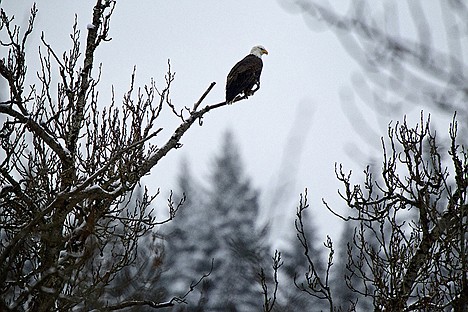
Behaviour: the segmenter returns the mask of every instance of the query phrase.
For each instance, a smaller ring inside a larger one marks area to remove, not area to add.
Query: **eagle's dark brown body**
[[[250,92],[255,85],[259,86],[259,82],[260,76],[262,71],[263,63],[261,58],[252,54],[249,54],[244,58],[240,61],[232,68],[227,77],[226,90],[226,102],[231,103],[236,96],[242,93],[247,96],[250,95]]]

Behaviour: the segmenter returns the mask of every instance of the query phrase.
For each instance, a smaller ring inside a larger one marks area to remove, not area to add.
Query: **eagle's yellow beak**
[[[262,50],[263,54],[264,54],[268,55],[268,51],[265,49]]]

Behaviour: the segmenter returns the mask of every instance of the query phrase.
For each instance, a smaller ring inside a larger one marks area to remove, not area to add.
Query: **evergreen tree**
[[[258,192],[252,189],[249,180],[245,177],[237,147],[234,142],[232,133],[226,132],[220,154],[214,160],[214,170],[211,176],[211,185],[208,205],[213,228],[213,235],[217,241],[218,248],[211,255],[215,260],[215,269],[212,279],[215,285],[209,304],[210,311],[258,311],[262,304],[259,285],[254,282],[261,267],[267,257],[267,249],[263,240],[266,230],[259,230],[256,224],[259,211]]]
[[[178,311],[258,311],[263,304],[259,285],[255,282],[264,260],[269,260],[268,251],[263,239],[266,235],[266,229],[258,229],[256,224],[259,210],[258,192],[251,187],[249,180],[245,177],[237,147],[234,142],[232,134],[228,132],[224,138],[220,153],[214,160],[208,191],[204,190],[192,177],[187,163],[183,164],[179,180],[179,189],[176,202],[185,195],[185,202],[178,212],[175,219],[165,230],[166,250],[166,263],[171,269],[164,273],[164,277],[172,292],[183,292],[191,282],[198,280],[202,275],[208,272],[214,259],[213,271],[208,279],[204,281],[198,296],[190,296],[187,305],[178,307]]]
[[[168,287],[169,293],[183,295],[187,290],[190,284],[198,280],[204,273],[209,272],[211,260],[205,256],[210,253],[211,245],[209,242],[209,220],[205,219],[203,211],[204,207],[203,200],[203,192],[192,176],[188,160],[183,160],[178,178],[178,185],[179,189],[173,197],[174,205],[179,206],[175,219],[164,227],[163,232],[165,243],[165,271],[163,275],[164,284]],[[198,297],[193,295],[188,298],[188,305],[177,306],[177,311],[195,311],[199,301]]]

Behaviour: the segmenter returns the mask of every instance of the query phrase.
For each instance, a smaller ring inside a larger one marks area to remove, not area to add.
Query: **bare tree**
[[[362,185],[351,183],[351,173],[345,173],[340,165],[335,172],[339,180],[343,182],[345,191],[340,194],[352,211],[349,216],[337,215],[341,218],[358,222],[348,252],[348,275],[345,280],[358,295],[371,297],[376,311],[468,311],[467,270],[467,162],[466,138],[467,124],[467,68],[465,59],[468,6],[462,1],[411,1],[405,2],[387,1],[379,3],[364,0],[350,1],[347,9],[334,7],[326,2],[311,0],[296,0],[284,4],[301,12],[312,27],[326,27],[335,33],[345,49],[361,66],[365,73],[352,81],[354,93],[377,113],[385,117],[406,111],[415,106],[442,113],[448,117],[456,115],[459,123],[454,118],[449,131],[448,142],[443,138],[437,137],[423,117],[417,127],[411,127],[404,121],[388,128],[389,142],[384,143],[384,158],[380,178],[376,177],[372,168],[367,167]],[[346,106],[352,105],[354,97],[350,96],[343,99]],[[366,118],[362,119],[352,124],[366,124]]]
[[[340,165],[335,172],[345,188],[340,194],[350,209],[349,215],[339,215],[326,205],[337,216],[347,221],[352,220],[358,224],[355,228],[352,242],[349,246],[346,281],[354,292],[361,296],[372,297],[375,311],[468,311],[468,243],[468,150],[457,142],[457,124],[455,117],[450,127],[451,145],[447,152],[451,161],[445,164],[435,134],[430,128],[429,118],[425,122],[421,113],[421,122],[411,129],[405,121],[389,127],[388,142],[382,140],[384,152],[381,180],[376,179],[367,168],[364,172],[364,185],[352,184],[351,172],[345,173]],[[320,287],[314,290],[319,295],[324,292]]]
[[[225,106],[225,102],[201,107],[202,102],[216,83],[211,84],[194,105],[179,110],[172,102],[168,92],[175,77],[169,62],[164,86],[159,89],[154,81],[142,87],[134,86],[135,71],[131,78],[130,88],[119,105],[113,94],[107,105],[98,104],[98,87],[102,65],[96,66],[95,51],[109,40],[110,22],[117,2],[110,0],[97,0],[93,10],[92,22],[88,25],[84,48],[80,44],[81,34],[75,22],[71,35],[72,44],[69,51],[60,54],[47,42],[45,33],[41,37],[42,44],[39,54],[40,69],[37,74],[28,72],[26,61],[26,44],[32,32],[38,9],[32,6],[28,25],[24,30],[14,24],[14,19],[1,8],[0,15],[0,30],[3,34],[1,43],[0,75],[8,86],[8,97],[0,105],[0,113],[5,118],[1,125],[0,206],[0,310],[63,311],[79,306],[83,308],[84,297],[102,293],[123,269],[135,261],[139,239],[167,220],[156,220],[151,203],[159,193],[152,194],[145,188],[133,208],[129,208],[135,188],[143,177],[170,151],[181,147],[180,139],[197,120],[201,126],[203,115],[213,109]],[[144,301],[122,301],[126,298],[106,298],[106,302],[93,302],[94,307],[106,310],[115,310],[132,306],[146,305],[155,308],[170,306],[180,299],[175,298],[164,302]],[[156,123],[166,108],[180,123],[168,140],[156,146],[156,140],[163,131]],[[170,197],[168,204],[170,220],[183,202],[175,202]],[[36,78],[37,83],[28,83]]]

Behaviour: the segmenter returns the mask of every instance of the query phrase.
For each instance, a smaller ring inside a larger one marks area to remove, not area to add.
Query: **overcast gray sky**
[[[322,197],[338,208],[343,205],[336,193],[340,185],[334,176],[334,163],[338,162],[358,173],[362,172],[369,159],[366,154],[378,154],[379,139],[390,120],[379,120],[368,106],[359,105],[359,112],[375,126],[369,133],[374,142],[364,142],[351,125],[349,115],[356,113],[355,109],[343,109],[340,93],[345,95],[353,72],[358,71],[358,65],[346,53],[332,32],[326,30],[319,32],[312,31],[301,14],[289,12],[276,1],[237,0],[233,1],[206,0],[202,1],[184,0],[172,1],[150,0],[128,1],[118,0],[111,24],[110,35],[112,41],[102,44],[97,53],[97,62],[103,62],[100,102],[103,106],[110,98],[112,84],[119,99],[127,91],[133,66],[137,66],[137,85],[143,85],[153,77],[161,88],[164,84],[164,76],[169,58],[176,76],[171,93],[173,102],[177,107],[190,106],[197,100],[212,81],[218,83],[203,104],[217,103],[224,99],[225,78],[231,67],[248,53],[253,45],[262,44],[270,53],[263,57],[264,67],[261,79],[261,89],[251,98],[211,112],[205,117],[203,126],[194,125],[182,139],[183,148],[172,152],[154,169],[145,181],[153,189],[160,187],[163,195],[176,187],[175,180],[181,157],[187,157],[197,178],[206,181],[214,155],[224,132],[228,129],[232,130],[241,149],[246,171],[252,179],[253,185],[261,190],[265,217],[284,221],[291,230],[296,204],[302,191],[307,187],[317,223],[320,227],[320,240],[327,234],[338,240],[340,227],[320,226],[340,223],[322,206]],[[60,54],[70,46],[69,34],[76,13],[83,44],[95,1],[48,0],[37,2],[39,11],[34,35],[29,44],[30,78],[34,79],[38,57],[37,50],[42,30],[46,39]],[[3,0],[2,5],[9,14],[14,14],[23,26],[27,20],[27,13],[33,1]],[[294,182],[283,188],[285,200],[276,205],[270,205],[277,186],[289,181]],[[177,123],[164,119],[164,133],[158,142],[162,143],[171,133]],[[289,166],[283,167],[284,159],[290,160]],[[159,203],[164,206],[165,198],[161,197]]]

